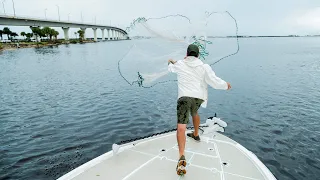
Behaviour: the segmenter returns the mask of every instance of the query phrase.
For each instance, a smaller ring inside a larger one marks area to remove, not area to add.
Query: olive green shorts
[[[189,113],[192,117],[198,114],[197,113],[197,112],[200,106],[203,102],[203,100],[201,99],[190,97],[182,97],[178,99],[177,104],[177,123],[180,124],[188,124],[189,120]]]

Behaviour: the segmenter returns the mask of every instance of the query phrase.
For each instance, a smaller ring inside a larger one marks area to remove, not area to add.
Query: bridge
[[[101,25],[76,22],[62,21],[53,20],[41,19],[27,17],[11,16],[6,16],[0,15],[0,25],[11,26],[19,26],[40,27],[60,27],[63,29],[64,33],[64,38],[65,40],[69,40],[69,29],[72,28],[79,28],[85,32],[87,28],[92,28],[94,33],[94,40],[97,41],[97,29],[100,29],[102,32],[102,40],[106,40],[105,35],[105,29],[107,32],[107,39],[110,40],[115,40],[128,39],[128,35],[126,31],[122,29],[117,27]]]

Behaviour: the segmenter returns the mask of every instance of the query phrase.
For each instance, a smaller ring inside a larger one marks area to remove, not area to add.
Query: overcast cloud
[[[301,35],[310,34],[320,34],[320,0],[240,0],[198,0],[196,1],[186,0],[112,0],[22,0],[14,0],[16,12],[17,16],[26,16],[44,18],[46,9],[48,19],[58,19],[58,15],[57,4],[60,8],[60,12],[61,20],[68,20],[68,15],[70,12],[70,21],[81,21],[81,11],[85,22],[94,23],[96,17],[97,24],[102,24],[111,25],[123,28],[129,25],[134,18],[141,17],[158,17],[173,14],[182,14],[194,19],[203,15],[205,11],[229,11],[237,19],[239,26],[239,35],[280,35],[297,34]],[[7,14],[13,14],[12,0],[5,0],[4,5]],[[27,27],[9,27],[20,34],[22,30],[28,32],[31,30]],[[92,30],[87,29],[87,37],[92,37]],[[70,36],[73,37],[73,33],[78,29],[71,29]],[[60,37],[63,34],[61,28],[56,28],[60,33]],[[1,4],[1,11],[2,15],[4,12]],[[98,31],[98,36],[101,36],[101,31]]]

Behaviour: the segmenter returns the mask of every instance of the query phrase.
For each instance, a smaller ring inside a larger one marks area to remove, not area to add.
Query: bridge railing
[[[39,17],[24,15],[18,15],[14,16],[14,14],[6,13],[7,14],[2,13],[1,12],[0,17],[12,18],[13,20],[14,18],[21,19],[30,19],[34,20],[49,21],[58,22],[69,23],[80,24],[96,26],[107,26],[119,28],[123,30],[126,30],[120,27],[115,26],[105,23],[107,24],[100,24],[86,21],[72,20],[71,19],[69,20],[65,18],[59,20],[58,16],[56,19],[51,18]]]

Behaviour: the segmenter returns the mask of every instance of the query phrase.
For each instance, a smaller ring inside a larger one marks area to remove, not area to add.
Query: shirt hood
[[[187,56],[189,57],[186,57],[183,61],[185,64],[191,67],[195,67],[200,66],[204,64],[201,60],[197,58],[192,56]]]

